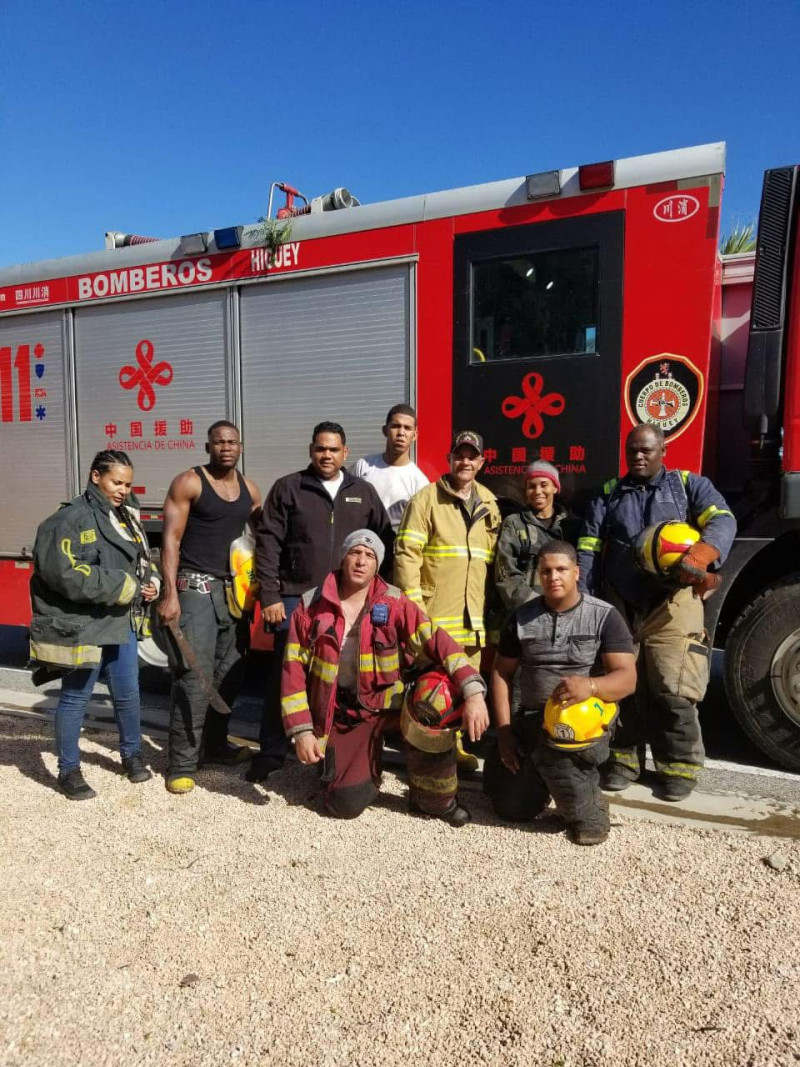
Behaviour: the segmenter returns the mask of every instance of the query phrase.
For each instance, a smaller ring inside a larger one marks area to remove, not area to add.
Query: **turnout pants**
[[[609,831],[609,821],[607,803],[600,789],[599,766],[609,758],[609,741],[606,737],[584,750],[569,752],[553,748],[545,742],[541,712],[523,711],[512,717],[511,728],[517,744],[520,766],[515,775],[501,763],[498,749],[493,750],[486,759],[484,770],[484,790],[489,797],[498,816],[507,821],[531,821],[545,809],[551,795],[558,812],[568,826],[577,829]]]
[[[178,593],[181,609],[180,626],[203,671],[229,706],[233,703],[240,687],[244,663],[242,658],[247,638],[247,620],[233,620],[228,609],[223,581],[213,581],[209,594],[190,589]],[[227,744],[228,717],[209,706],[206,695],[196,674],[178,660],[170,644],[170,657],[173,674],[172,696],[173,704],[170,720],[168,776],[193,775],[197,769],[201,748],[210,751],[224,749]]]
[[[282,597],[286,617],[274,630],[274,641],[273,650],[262,709],[259,736],[260,755],[271,758],[278,764],[283,763],[289,748],[289,742],[284,732],[280,705],[282,665],[288,637],[290,618],[301,598],[294,596]]]
[[[638,615],[634,608],[609,595],[609,600],[619,608],[631,626],[637,653],[637,692],[620,703],[620,717],[606,770],[635,780],[640,774],[642,753],[645,743],[649,742],[658,774],[663,778],[678,777],[696,781],[704,762],[704,752],[697,706],[705,694],[709,678],[710,652],[708,636],[704,628],[703,602],[689,587],[681,587],[646,616]]]
[[[343,704],[337,707],[325,750],[324,762],[320,764],[325,806],[329,814],[342,818],[354,818],[361,814],[378,796],[381,782],[383,737],[385,731],[398,729],[399,722],[397,714],[350,708]],[[455,747],[443,753],[424,753],[405,742],[411,803],[430,815],[444,815],[456,806],[457,780]]]

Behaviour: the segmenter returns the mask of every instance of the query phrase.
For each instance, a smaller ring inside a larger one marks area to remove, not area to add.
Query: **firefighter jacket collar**
[[[319,590],[318,599],[320,604],[325,604],[338,615],[343,615],[338,585],[341,571],[337,569],[326,576]],[[389,586],[377,573],[371,582],[365,602],[365,612],[370,609],[374,603],[382,597],[386,596]]]
[[[143,550],[143,546],[134,539],[133,531],[128,535],[122,528],[111,503],[96,487],[91,480],[87,485],[84,495],[86,502],[94,513],[97,522],[106,537],[115,542],[118,549],[128,556],[132,561],[136,561]],[[138,523],[135,509],[130,509],[132,519]]]
[[[495,499],[493,495],[476,481],[472,482],[472,492],[479,502],[471,516],[474,522],[485,515],[488,511],[488,502]],[[453,488],[450,482],[449,476],[445,473],[436,484],[452,498],[454,504],[465,507],[473,497],[466,499],[460,496]]]
[[[649,479],[643,480],[636,478],[629,472],[624,475],[620,480],[619,485],[619,489],[645,489],[656,488],[661,485],[667,475],[667,469],[663,464],[659,471]]]
[[[561,530],[564,524],[569,517],[569,513],[565,507],[559,504],[554,504],[553,515],[548,519],[539,518],[530,507],[524,508],[519,514],[521,520],[526,524],[535,527],[552,540],[561,538]]]

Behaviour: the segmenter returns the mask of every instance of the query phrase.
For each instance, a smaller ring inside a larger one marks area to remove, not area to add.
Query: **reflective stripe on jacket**
[[[446,476],[417,493],[409,502],[396,538],[394,576],[396,584],[413,600],[422,606],[435,626],[441,627],[465,647],[485,644],[485,611],[493,585],[493,564],[501,517],[496,499],[490,491],[477,483],[473,483],[478,499],[475,509],[469,517],[464,501],[454,492]]]
[[[376,576],[370,588],[360,626],[357,697],[361,706],[371,711],[400,711],[405,685],[402,672],[411,665],[422,666],[436,664],[444,668],[463,694],[465,684],[476,682],[485,690],[479,674],[470,666],[462,649],[442,629],[434,629],[424,612],[399,590]],[[328,575],[321,586],[304,594],[291,617],[281,677],[281,703],[284,729],[289,737],[312,729],[318,737],[328,737],[335,705],[339,664],[345,622],[337,587],[337,571]]]

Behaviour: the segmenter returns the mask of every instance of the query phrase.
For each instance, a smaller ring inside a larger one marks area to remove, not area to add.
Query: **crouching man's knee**
[[[496,815],[502,820],[512,822],[523,822],[532,821],[548,806],[550,795],[548,788],[528,758],[524,758],[515,775],[501,763],[499,755],[496,751],[488,755],[484,765],[483,782],[484,793],[489,797]]]

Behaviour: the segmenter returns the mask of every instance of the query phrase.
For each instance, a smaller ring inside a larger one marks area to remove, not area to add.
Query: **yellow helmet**
[[[638,563],[647,573],[661,577],[668,576],[670,572],[680,561],[683,555],[701,539],[701,533],[687,522],[670,521],[653,525],[643,530],[636,540],[636,554]]]
[[[544,726],[548,744],[552,747],[566,751],[576,751],[588,748],[604,736],[616,719],[618,712],[617,703],[606,702],[597,697],[592,697],[585,701],[566,706],[551,697],[546,704],[544,712]]]
[[[249,528],[245,528],[244,532],[230,544],[229,558],[232,580],[227,588],[229,609],[234,618],[240,618],[243,613],[253,611],[259,587],[255,574],[255,540]]]

